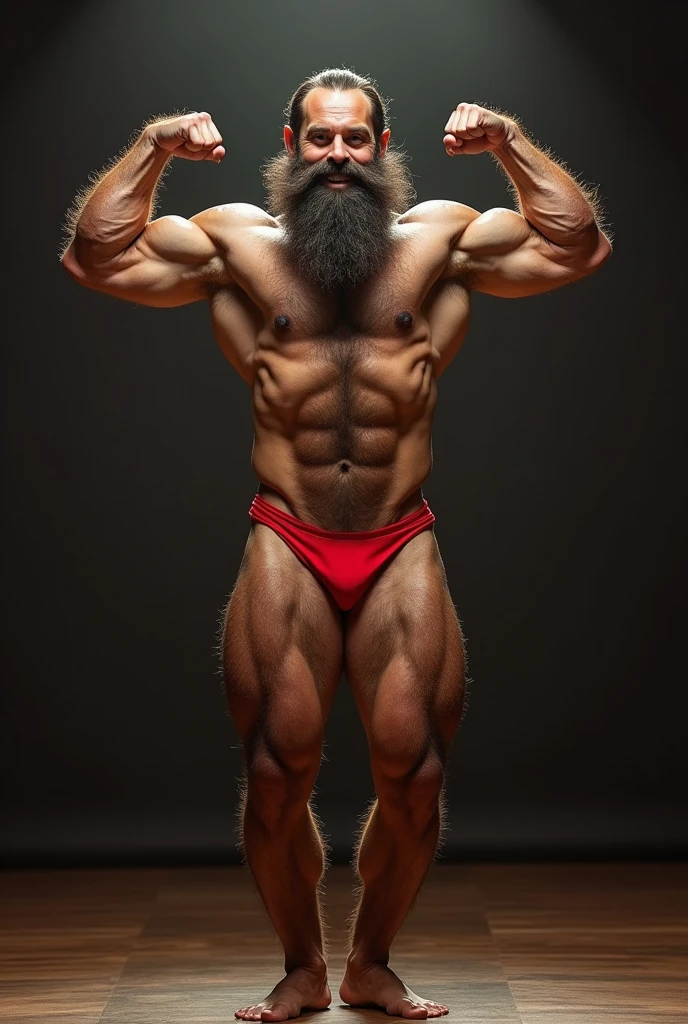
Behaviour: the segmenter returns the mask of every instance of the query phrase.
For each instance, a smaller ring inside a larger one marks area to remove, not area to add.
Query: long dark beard
[[[270,159],[263,169],[269,210],[275,215],[282,215],[289,254],[299,273],[326,292],[358,286],[382,269],[388,260],[392,245],[392,214],[404,212],[413,202],[415,195],[404,155],[398,152],[388,152],[383,159],[378,157],[365,166],[351,161],[338,165],[329,160],[310,164],[298,156],[290,157],[286,152]],[[351,177],[351,184],[341,189],[332,189],[324,183],[328,173]]]

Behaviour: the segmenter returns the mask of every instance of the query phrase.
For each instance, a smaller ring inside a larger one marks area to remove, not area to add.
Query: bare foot
[[[319,971],[315,972],[306,968],[296,968],[285,976],[261,1003],[235,1011],[235,1018],[250,1021],[266,1021],[273,1022],[282,1021],[299,1016],[302,1010],[323,1009],[331,1003],[331,994],[327,981],[326,973]]]
[[[363,966],[354,965],[350,960],[347,964],[346,973],[339,991],[342,1001],[352,1006],[365,1007],[376,1007],[385,1010],[387,1014],[412,1019],[424,1019],[430,1017],[437,1017],[448,1013],[448,1007],[443,1004],[421,998],[411,991],[390,968],[382,964],[374,963]]]

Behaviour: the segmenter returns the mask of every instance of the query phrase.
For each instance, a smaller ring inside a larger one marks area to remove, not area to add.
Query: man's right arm
[[[135,302],[155,306],[177,306],[205,298],[205,284],[211,278],[219,283],[228,272],[217,239],[223,215],[216,207],[187,220],[173,215],[151,220],[156,190],[163,171],[172,155],[188,159],[220,162],[225,152],[220,135],[208,114],[196,113],[156,121],[144,128],[133,146],[77,203],[70,216],[71,237],[61,256],[62,262],[72,277],[85,286]]]

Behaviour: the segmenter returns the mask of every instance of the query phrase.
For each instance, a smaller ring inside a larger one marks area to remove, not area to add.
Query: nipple
[[[275,327],[279,330],[284,330],[290,328],[290,320],[288,316],[284,315],[280,315],[274,318],[274,323]]]
[[[397,325],[403,328],[409,328],[413,323],[413,318],[412,314],[407,311],[403,311],[397,315],[396,320]]]

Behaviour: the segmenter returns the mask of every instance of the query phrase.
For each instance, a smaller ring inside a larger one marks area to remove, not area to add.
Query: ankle
[[[361,947],[357,947],[349,952],[346,963],[347,968],[357,972],[363,972],[368,968],[374,966],[387,966],[389,961],[389,952],[375,951]]]
[[[317,978],[326,978],[327,974],[327,962],[324,956],[320,953],[314,953],[307,956],[293,956],[290,958],[285,957],[285,972],[290,973],[296,970],[302,970]]]

